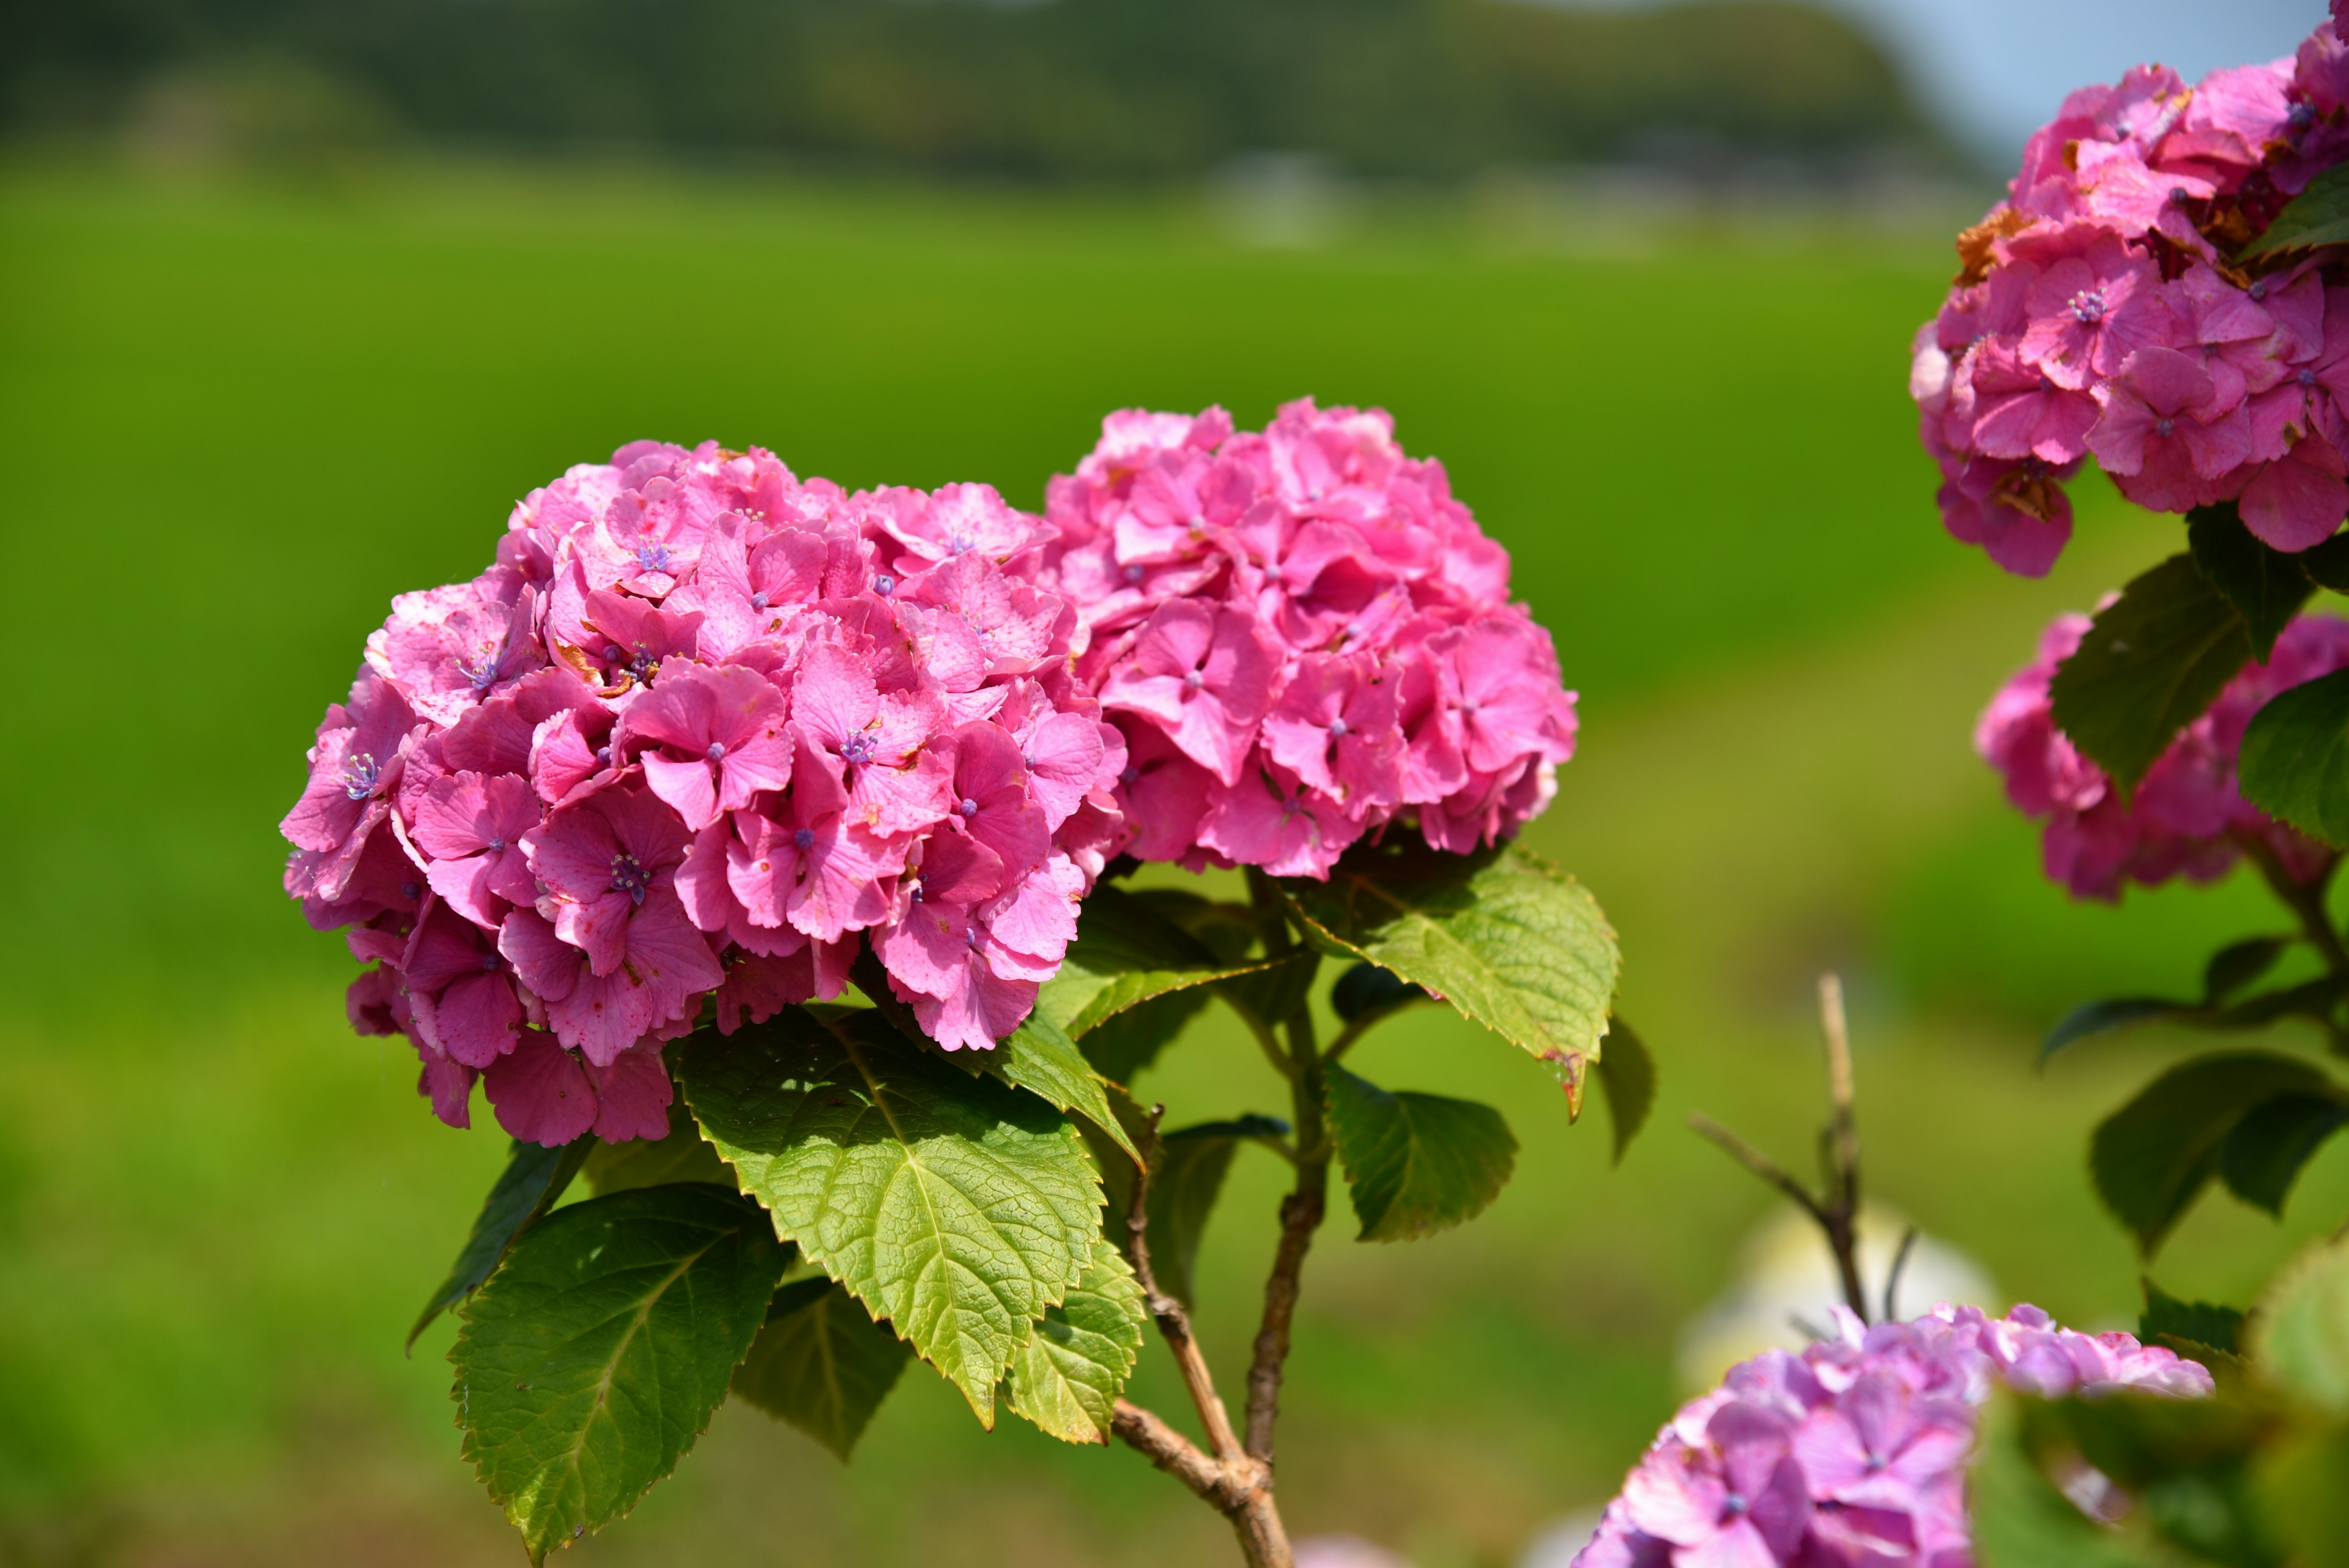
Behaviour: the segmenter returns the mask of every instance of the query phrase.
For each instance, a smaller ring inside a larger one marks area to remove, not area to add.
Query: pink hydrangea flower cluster
[[[1123,836],[1112,789],[1125,763],[1124,742],[1071,672],[1081,630],[1073,607],[1037,586],[1034,566],[1050,530],[981,485],[847,493],[824,480],[799,481],[770,453],[637,443],[533,493],[515,509],[492,566],[471,581],[401,597],[375,635],[347,701],[329,707],[310,753],[311,781],[282,827],[295,846],[285,884],[319,929],[341,928],[367,971],[350,989],[349,1015],[361,1032],[405,1033],[423,1059],[422,1087],[443,1119],[463,1127],[477,1077],[507,1131],[540,1143],[662,1135],[671,1090],[659,1052],[712,1009],[721,1030],[840,990],[862,945],[870,943],[895,992],[944,1047],[988,1047],[1017,1027],[1074,933],[1077,904]]]
[[[1575,1568],[1764,1568],[1771,1563],[1837,1568],[1912,1563],[1922,1568],[1971,1568],[1964,1475],[1975,1444],[1979,1409],[2002,1384],[2038,1397],[2092,1397],[2125,1389],[2180,1397],[2208,1397],[2214,1384],[2204,1366],[2118,1332],[2092,1336],[2057,1326],[2044,1313],[2025,1304],[1995,1320],[1975,1308],[1941,1306],[1913,1321],[1867,1327],[1838,1306],[1834,1335],[1795,1355],[1773,1350],[1733,1369],[1720,1387],[1682,1407],[1628,1477]]]
[[[2127,881],[2152,887],[2177,876],[2206,881],[2224,874],[2246,850],[2263,856],[2294,881],[2312,885],[2333,864],[2333,851],[2267,815],[2241,796],[2235,764],[2246,727],[2267,701],[2284,691],[2349,666],[2349,621],[2328,616],[2301,616],[2280,635],[2268,664],[2248,663],[2204,713],[2180,732],[2127,797],[2054,726],[2050,698],[2050,680],[2089,628],[2089,617],[2066,614],[2043,633],[2037,659],[2002,686],[1977,723],[1976,751],[2003,775],[2007,796],[2024,815],[2045,819],[2042,847],[2046,874],[2079,897],[2115,900]]]
[[[1237,433],[1220,408],[1192,416],[1128,411],[1109,417],[1094,452],[1050,486],[1047,514],[1059,535],[1045,554],[1046,581],[1079,611],[1089,642],[1078,668],[1128,746],[1119,798],[1133,827],[1129,852],[1141,858],[1321,877],[1349,845],[1407,815],[1433,846],[1461,852],[1514,831],[1555,794],[1554,768],[1572,753],[1578,719],[1547,633],[1507,597],[1509,558],[1453,495],[1440,462],[1406,456],[1382,410],[1321,410],[1306,400],[1287,404],[1265,431]]]
[[[2349,48],[2342,1],[2292,58],[2215,72],[2190,88],[2166,67],[2138,67],[2114,86],[2082,88],[2030,140],[2008,197],[1959,240],[1963,269],[1940,313],[1917,334],[1910,381],[1925,443],[1942,471],[1940,502],[1948,531],[2020,575],[2044,575],[2069,538],[2072,510],[2062,485],[2091,454],[2130,500],[2164,512],[2233,500],[2251,531],[2281,551],[2303,551],[2333,535],[2349,509],[2349,290],[2338,286],[2338,249],[2237,265],[2233,259],[2316,174],[2349,156]]]

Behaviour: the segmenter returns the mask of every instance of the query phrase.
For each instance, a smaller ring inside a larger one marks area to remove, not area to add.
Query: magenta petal
[[[483,1075],[485,1091],[502,1127],[517,1140],[558,1147],[587,1132],[596,1117],[596,1103],[593,1086],[582,1064],[543,1033],[529,1032],[512,1052],[494,1061]]]

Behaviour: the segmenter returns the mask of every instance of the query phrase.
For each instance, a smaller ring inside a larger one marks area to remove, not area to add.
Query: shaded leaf
[[[1223,963],[1209,947],[1151,903],[1115,886],[1097,886],[1080,910],[1077,937],[1068,948],[1058,973],[1040,987],[1036,1010],[1077,1040],[1109,1018],[1154,997],[1206,983],[1249,967],[1245,962]]]
[[[1643,1126],[1652,1107],[1657,1089],[1657,1075],[1652,1057],[1637,1034],[1618,1013],[1612,1020],[1606,1050],[1597,1064],[1597,1075],[1613,1128],[1613,1161],[1619,1165],[1630,1142]]]
[[[522,1535],[534,1564],[553,1549],[623,1516],[690,1448],[725,1397],[730,1374],[750,1346],[790,1254],[754,1202],[711,1185],[688,1184],[622,1191],[561,1209],[520,1235],[493,1277],[460,1310],[461,1328],[451,1352],[466,1457]]]
[[[1280,1024],[1306,1005],[1319,970],[1320,956],[1310,950],[1301,949],[1282,958],[1216,983],[1216,992],[1245,1015],[1266,1026]]]
[[[1165,993],[1111,1016],[1089,1030],[1077,1044],[1094,1069],[1112,1083],[1125,1085],[1154,1063],[1165,1045],[1172,1043],[1206,1006],[1214,992],[1204,987]]]
[[[2334,166],[2316,174],[2299,193],[2285,204],[2258,238],[2236,254],[2239,263],[2264,255],[2282,254],[2349,242],[2349,166]]]
[[[915,1354],[886,1323],[875,1322],[844,1288],[828,1278],[795,1280],[776,1292],[762,1327],[730,1383],[733,1391],[763,1410],[812,1437],[845,1463],[862,1434]]]
[[[2265,811],[2337,847],[2349,845],[2349,670],[2340,670],[2282,691],[2261,707],[2250,722],[2241,743],[2239,763],[2240,786],[2245,797]]]
[[[2220,1143],[2218,1172],[2228,1188],[2242,1200],[2280,1218],[2286,1197],[2303,1166],[2324,1142],[2349,1119],[2349,1108],[2336,1092],[2321,1095],[2283,1094],[2266,1100],[2249,1110]]]
[[[2182,1346],[2192,1345],[2239,1355],[2239,1337],[2245,1316],[2240,1309],[2202,1302],[2186,1302],[2166,1293],[2148,1277],[2141,1281],[2147,1304],[2140,1317],[2138,1334],[2143,1343],[2166,1345],[2190,1355]]]
[[[1974,1561],[1982,1568],[2154,1568],[2164,1560],[2143,1555],[2116,1532],[2086,1518],[2033,1462],[2022,1439],[2022,1425],[2012,1400],[2002,1398],[1991,1408],[1977,1458],[1966,1480]]]
[[[1299,916],[1319,940],[1422,986],[1462,1012],[1553,1065],[1564,1079],[1578,1081],[1584,1061],[1599,1057],[1620,964],[1614,934],[1588,890],[1549,864],[1514,844],[1460,857],[1430,849],[1415,838],[1396,836],[1381,846],[1357,846],[1338,861],[1326,883],[1291,877],[1279,886]]]
[[[2304,1061],[2272,1054],[2246,1052],[2207,1055],[2186,1061],[2167,1072],[2095,1129],[2091,1145],[2091,1169],[2096,1189],[2109,1210],[2131,1230],[2149,1254],[2218,1170],[2220,1145],[2250,1109],[2282,1093],[2327,1093],[2329,1080]]]
[[[1102,1179],[1105,1212],[1103,1225],[1107,1233],[1123,1240],[1125,1218],[1130,1212],[1137,1168],[1120,1144],[1087,1120],[1079,1124]],[[1127,1142],[1138,1149],[1154,1169],[1160,1156],[1160,1140],[1147,1114],[1120,1085],[1109,1084],[1105,1093]]]
[[[2205,1004],[2216,1007],[2267,972],[2297,939],[2288,936],[2264,936],[2239,941],[2220,950],[2209,960],[2205,971]]]
[[[2052,1029],[2040,1046],[2039,1060],[2042,1064],[2064,1048],[2082,1039],[2153,1019],[2184,1014],[2192,1011],[2191,1005],[2158,998],[2118,998],[2089,1002],[2075,1008]]]
[[[2223,1031],[2261,1029],[2286,1016],[2299,1016],[2323,1023],[2349,987],[2349,976],[2326,975],[2295,985],[2246,998],[2220,1009],[2192,1014],[2192,1021],[2204,1027]]]
[[[2054,721],[2065,736],[2127,788],[2133,787],[2181,729],[2201,714],[2229,680],[2251,659],[2252,649],[2246,624],[2188,556],[2179,554],[2129,582],[2118,600],[2098,614],[2076,650],[2059,666],[2050,684]]]
[[[1163,1134],[1161,1154],[1153,1168],[1148,1203],[1148,1242],[1154,1271],[1159,1288],[1188,1306],[1195,1304],[1194,1282],[1197,1254],[1204,1231],[1238,1145],[1243,1141],[1280,1138],[1289,1131],[1288,1124],[1273,1117],[1252,1115],[1238,1119],[1199,1124]]]
[[[680,1096],[669,1106],[670,1133],[659,1140],[638,1139],[616,1145],[597,1144],[587,1156],[582,1172],[596,1194],[682,1182],[708,1182],[733,1188],[736,1177],[703,1136]]]
[[[2298,556],[2302,567],[2320,587],[2337,592],[2349,592],[2349,534],[2337,534]]]
[[[2349,1429],[2338,1427],[2290,1432],[2262,1454],[2253,1480],[2267,1520],[2294,1568],[2349,1568],[2349,1487],[2341,1484],[2349,1472]]]
[[[2272,1280],[2251,1314],[2251,1350],[2271,1383],[2293,1397],[2337,1418],[2349,1416],[2349,1244],[2337,1239],[2311,1245]]]
[[[1252,910],[1247,904],[1213,900],[1184,888],[1154,888],[1132,889],[1132,896],[1169,919],[1204,944],[1220,963],[1237,967],[1257,943],[1259,934]]]
[[[1050,1435],[1069,1442],[1106,1446],[1111,1440],[1112,1412],[1140,1353],[1149,1320],[1142,1291],[1122,1252],[1105,1239],[1096,1239],[1090,1266],[1062,1303],[1048,1310],[1035,1324],[1030,1340],[1013,1358],[1006,1382],[1009,1407]]]
[[[2315,587],[2297,556],[2278,551],[2252,535],[2240,520],[2234,502],[2226,502],[2190,510],[2188,521],[2189,549],[2197,566],[2243,620],[2254,656],[2264,664],[2271,652],[2276,639],[2312,596]]]
[[[1424,1094],[1386,1091],[1334,1064],[1328,1070],[1328,1106],[1336,1148],[1348,1179],[1363,1241],[1418,1239],[1457,1225],[1488,1206],[1510,1177],[1517,1145],[1499,1112],[1482,1104]]]
[[[678,1054],[677,1073],[696,1116],[749,1191],[771,1210],[776,1230],[899,1332],[967,1397],[983,1425],[992,1425],[995,1385],[1035,1319],[1077,1282],[1099,1229],[1100,1179],[1078,1131],[1059,1111],[987,1075],[971,1076],[908,1040],[870,1011],[821,1019],[790,1009],[725,1041],[691,1036]]]
[[[1365,961],[1353,964],[1334,981],[1330,997],[1332,1009],[1346,1023],[1390,1012],[1418,1002],[1433,1000],[1424,990],[1376,965]]]
[[[554,1208],[598,1143],[590,1134],[568,1144],[553,1148],[515,1140],[511,1145],[508,1163],[491,1189],[450,1272],[410,1328],[405,1343],[408,1349],[441,1313],[461,1303],[488,1279],[516,1238]]]

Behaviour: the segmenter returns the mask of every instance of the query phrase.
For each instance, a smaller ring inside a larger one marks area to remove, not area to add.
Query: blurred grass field
[[[299,786],[302,746],[391,593],[471,574],[527,487],[637,435],[771,445],[799,471],[856,483],[986,479],[1030,505],[1115,406],[1226,404],[1247,424],[1293,395],[1385,405],[1504,544],[1584,699],[1584,748],[1532,839],[1590,882],[1623,934],[1625,1005],[1661,1060],[1659,1114],[1619,1170],[1537,1064],[1451,1021],[1416,1013],[1358,1052],[1371,1077],[1497,1103],[1525,1146],[1515,1183],[1475,1225],[1412,1248],[1358,1246],[1338,1215],[1314,1255],[1285,1408],[1281,1495],[1294,1532],[1367,1534],[1429,1568],[1508,1563],[1545,1521],[1602,1499],[1672,1403],[1671,1342],[1771,1199],[1680,1125],[1700,1106],[1792,1161],[1819,1112],[1810,979],[1830,963],[1851,977],[1872,1189],[1984,1262],[2006,1291],[2092,1326],[2132,1316],[2138,1263],[2085,1186],[2087,1127],[2183,1043],[2149,1034],[2032,1072],[2035,1033],[2084,996],[2186,986],[2210,946],[2276,922],[2247,885],[2078,908],[2037,879],[2035,844],[1967,748],[1972,716],[2044,622],[2173,549],[2174,530],[2083,481],[2081,537],[2048,583],[2011,581],[1940,535],[1902,385],[1908,337],[1947,283],[1943,241],[1865,233],[1689,233],[1666,244],[1544,254],[1433,207],[1296,253],[1240,249],[1185,202],[440,169],[306,187],[168,183],[37,161],[0,167],[0,427],[8,432],[15,764],[1,771],[0,1056],[0,1562],[181,1564],[511,1563],[519,1552],[459,1460],[439,1326],[403,1361],[398,1344],[502,1157],[494,1128],[449,1132],[413,1096],[409,1056],[345,1029],[346,957],[279,898],[276,819]],[[677,1478],[577,1558],[591,1563],[1221,1563],[1222,1525],[1128,1451],[1068,1450],[1012,1422],[987,1437],[936,1379],[915,1374],[885,1409],[851,1469],[754,1412],[727,1409]],[[2291,1244],[2349,1204],[2349,1169],[2323,1155],[2282,1224],[2210,1199],[2160,1260],[2166,1285],[2240,1301]],[[1236,1376],[1273,1229],[1277,1173],[1244,1156],[1206,1243],[1201,1316],[1211,1355]],[[1253,1047],[1210,1030],[1143,1083],[1180,1121],[1278,1103]],[[1152,1355],[1141,1397],[1171,1410],[1180,1395]]]

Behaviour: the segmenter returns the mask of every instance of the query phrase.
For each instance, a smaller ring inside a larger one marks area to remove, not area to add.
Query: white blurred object
[[[1568,1515],[1543,1529],[1527,1545],[1518,1561],[1517,1568],[1568,1568],[1595,1533],[1601,1517],[1601,1511],[1588,1510]]]
[[[1241,244],[1269,248],[1300,248],[1325,244],[1337,236],[1355,215],[1360,195],[1334,161],[1312,152],[1272,151],[1245,154],[1229,161],[1211,174],[1206,185],[1210,211],[1226,234]]]
[[[1795,1209],[1781,1208],[1754,1231],[1741,1248],[1739,1269],[1726,1292],[1692,1318],[1682,1333],[1675,1370],[1684,1396],[1712,1389],[1730,1367],[1770,1347],[1796,1351],[1810,1341],[1804,1325],[1824,1332],[1829,1324],[1829,1308],[1844,1300],[1834,1260],[1816,1224]],[[1899,1278],[1892,1317],[1912,1317],[1942,1302],[1979,1305],[1990,1313],[2002,1310],[1986,1270],[1956,1248],[1920,1235]],[[1884,1284],[1908,1222],[1898,1211],[1878,1204],[1863,1210],[1859,1220],[1859,1267],[1873,1321],[1882,1311]]]
[[[1368,1540],[1351,1535],[1324,1535],[1299,1539],[1293,1547],[1296,1568],[1413,1568],[1407,1560]]]

